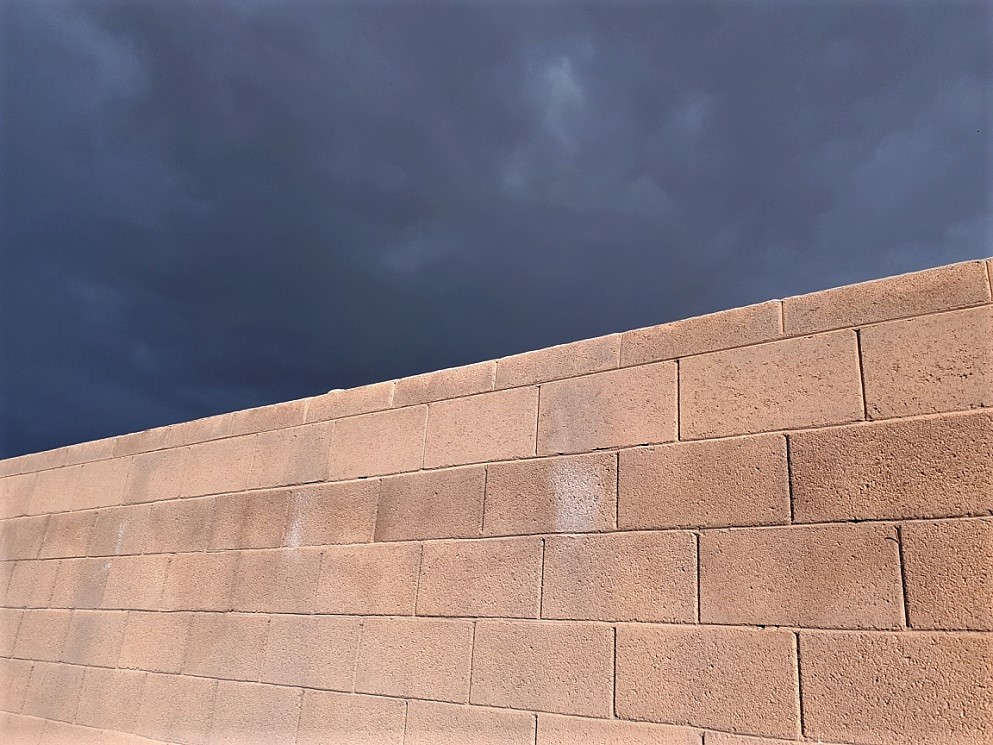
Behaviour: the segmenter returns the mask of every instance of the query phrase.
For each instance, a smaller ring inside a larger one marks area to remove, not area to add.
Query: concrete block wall
[[[492,361],[0,461],[0,740],[6,743],[312,743],[412,745],[770,745],[804,741],[848,745],[979,745],[993,742],[993,262],[976,261],[613,335]]]

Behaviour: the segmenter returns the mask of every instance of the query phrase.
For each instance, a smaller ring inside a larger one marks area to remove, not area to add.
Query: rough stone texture
[[[293,490],[283,538],[283,545],[290,547],[369,542],[373,539],[381,481],[373,479],[333,484],[324,484],[301,487]]]
[[[394,407],[399,407],[432,402],[485,392],[492,389],[497,363],[489,361],[475,364],[432,372],[401,379],[396,382],[396,391],[392,402]]]
[[[110,560],[95,560],[77,565],[80,577],[77,594],[89,588],[85,593],[97,596],[96,586],[102,573],[104,578],[99,597],[95,597],[96,605],[103,608],[120,609],[158,610],[171,557],[164,555],[152,556],[133,556],[121,557]],[[97,607],[89,604],[82,604],[78,601],[68,607]],[[63,562],[60,572],[60,579],[63,573],[62,568],[68,566]]]
[[[232,607],[232,594],[238,557],[233,551],[203,555],[194,553],[175,555],[170,562],[160,604],[161,610],[174,611],[180,610],[225,611]]]
[[[687,728],[615,720],[611,721],[543,714],[538,714],[537,745],[702,745],[702,735]],[[708,745],[712,735],[708,734]]]
[[[106,508],[97,511],[88,551],[91,556],[108,556],[138,554],[143,550],[146,536],[149,530],[151,515],[151,506],[146,504]]]
[[[325,745],[330,742],[336,745],[402,745],[404,737],[405,701],[379,697],[305,690],[296,741],[297,745]]]
[[[242,745],[258,743],[289,743],[294,741],[299,717],[302,693],[299,689],[251,683],[220,681],[217,686],[213,717],[208,739],[209,745]]]
[[[249,484],[252,488],[297,484],[326,480],[328,476],[330,451],[332,442],[332,424],[320,423],[260,433],[255,437],[255,452]]]
[[[484,468],[476,466],[404,475],[382,479],[375,535],[377,541],[390,541],[435,538],[462,538],[478,536],[482,522],[484,486],[486,477]]]
[[[370,414],[336,421],[334,432],[334,446],[331,452],[330,475],[333,480],[357,478],[415,470],[421,467],[427,411],[427,406],[416,406],[408,408]]]
[[[149,738],[188,745],[204,745],[209,729],[217,682],[209,679],[149,673],[146,679],[138,716],[137,733]]]
[[[80,469],[71,501],[72,509],[79,510],[121,504],[128,484],[132,458],[116,458],[83,464]]]
[[[241,552],[232,599],[232,606],[235,610],[268,613],[305,613],[313,610],[321,564],[321,552],[314,549],[287,549],[278,551]]]
[[[335,546],[324,549],[320,578],[312,608],[321,613],[375,615],[408,615],[414,612],[421,552],[421,547],[416,544],[371,545]]]
[[[129,504],[179,498],[183,493],[183,485],[190,463],[190,450],[184,448],[151,452],[134,456],[124,497],[123,502]]]
[[[527,385],[617,368],[619,360],[621,336],[614,334],[501,358],[496,363],[496,388],[500,389]]]
[[[79,665],[109,667],[117,666],[123,643],[127,621],[127,613],[86,610],[73,610],[60,661]]]
[[[20,625],[16,642],[12,656],[23,659],[57,661],[61,659],[63,647],[69,630],[71,611],[61,610],[36,609],[25,612]]]
[[[187,647],[192,614],[185,613],[129,612],[122,646],[117,666],[121,668],[129,668],[166,673],[178,673],[182,667]]]
[[[291,616],[273,616],[270,621],[260,677],[262,682],[351,692],[360,631],[361,621],[355,618]]]
[[[404,745],[467,745],[534,745],[535,731],[535,721],[533,715],[519,712],[440,703],[413,701],[408,706]]]
[[[270,619],[264,615],[232,613],[227,614],[206,613],[193,615],[189,635],[189,639],[182,669],[182,673],[205,677],[240,680],[258,680],[262,666],[264,646]]]
[[[46,719],[71,722],[75,716],[84,675],[87,668],[71,665],[46,662],[38,662],[32,667],[21,711],[25,714]]]
[[[184,465],[185,473],[181,495],[185,497],[239,491],[249,488],[252,481],[252,468],[257,442],[255,436],[243,436],[191,445],[188,450],[187,459]]]
[[[389,381],[351,389],[333,391],[310,399],[305,421],[312,422],[345,417],[388,409],[393,401],[395,382]]]
[[[266,548],[278,548],[282,543],[290,496],[289,489],[246,492],[247,493],[225,495],[215,498],[207,545],[208,550]]]
[[[88,666],[85,670],[75,722],[86,726],[126,732],[133,731],[136,724],[145,676],[144,672],[129,670],[115,670]]]
[[[216,499],[197,499],[177,500],[155,503],[151,507],[148,529],[144,545],[144,553],[149,554],[204,551],[209,537],[212,512]]]

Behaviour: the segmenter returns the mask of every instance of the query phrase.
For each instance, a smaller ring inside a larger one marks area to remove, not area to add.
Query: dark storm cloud
[[[749,3],[582,5],[265,2],[7,2],[0,5],[2,53],[3,429],[0,453],[12,454],[423,371],[862,279],[985,255],[991,246],[990,19],[985,3]]]

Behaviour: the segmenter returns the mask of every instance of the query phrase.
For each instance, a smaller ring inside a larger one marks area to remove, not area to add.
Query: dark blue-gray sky
[[[380,380],[992,253],[991,7],[987,2],[891,2],[475,3],[132,0],[124,3],[0,0],[0,457]]]

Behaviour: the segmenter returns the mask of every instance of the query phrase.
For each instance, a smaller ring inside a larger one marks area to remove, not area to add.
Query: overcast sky
[[[472,3],[279,1],[249,0],[90,2],[0,0],[0,456],[12,455],[440,368],[993,253],[992,6],[985,2],[892,2]]]

